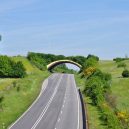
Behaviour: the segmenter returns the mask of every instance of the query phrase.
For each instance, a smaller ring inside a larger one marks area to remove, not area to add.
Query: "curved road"
[[[82,113],[80,99],[76,86],[74,78],[74,75],[70,74],[52,74],[49,78],[44,81],[43,86],[43,87],[39,96],[29,109],[13,124],[8,128],[10,129],[82,129]]]

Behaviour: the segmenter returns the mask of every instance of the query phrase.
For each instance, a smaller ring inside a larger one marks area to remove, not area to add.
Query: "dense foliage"
[[[20,78],[25,76],[26,74],[25,69],[22,63],[23,62],[18,61],[20,62],[15,62],[10,59],[9,57],[5,56],[0,56],[0,77],[3,78],[11,77],[12,78]]]
[[[126,60],[128,60],[129,58],[124,58],[116,57],[118,58],[114,58],[113,61],[120,62]]]
[[[121,63],[118,63],[117,67],[120,68],[121,67],[125,68],[127,65],[123,62],[119,62]]]
[[[94,55],[89,54],[87,57],[87,59],[92,58],[97,61],[99,61],[99,57]]]
[[[98,62],[97,61],[95,58],[91,57],[86,60],[84,69],[82,73],[83,77],[85,77],[86,80],[85,85],[83,92],[85,95],[90,97],[94,106],[97,106],[101,113],[101,118],[108,129],[122,129],[122,126],[119,120],[119,119],[116,114],[116,108],[115,99],[112,94],[111,90],[110,86],[111,87],[112,78],[110,74],[106,73],[104,73],[96,67]]]
[[[66,59],[71,60],[80,64],[83,66],[85,65],[85,61],[90,58],[88,57],[89,58],[82,56],[71,56],[67,57],[63,55],[59,55],[49,54],[39,53],[29,52],[27,56],[27,57],[31,62],[31,63],[35,65],[42,70],[46,69],[46,65],[54,61]],[[93,57],[95,60],[99,60],[98,59],[97,57],[92,55],[92,59]]]
[[[125,78],[129,77],[129,70],[125,69],[122,73],[122,76]]]

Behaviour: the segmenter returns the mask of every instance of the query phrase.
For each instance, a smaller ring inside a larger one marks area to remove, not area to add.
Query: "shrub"
[[[127,59],[118,57],[114,59],[113,60],[113,61],[120,62]]]
[[[100,78],[98,77],[93,77],[89,78],[86,82],[86,86],[84,91],[86,94],[87,95],[91,98],[94,105],[99,105],[102,101],[103,103],[104,98],[103,95],[104,97],[103,88],[103,84]]]
[[[100,109],[102,113],[101,119],[103,120],[108,129],[122,129],[122,127],[119,121],[119,120],[113,111],[110,107],[105,101],[100,107]]]
[[[117,113],[117,116],[121,122],[122,126],[126,129],[128,129],[129,125],[129,112],[125,111],[117,111],[116,115]]]
[[[94,55],[89,54],[87,57],[87,59],[92,58],[93,58],[97,61],[99,61],[99,57]]]
[[[120,62],[117,66],[118,68],[123,67],[125,68],[126,66],[126,64],[122,62]]]
[[[22,63],[23,62],[18,61],[20,62],[17,62],[14,66],[13,72],[14,76],[19,78],[20,76],[21,78],[25,77],[26,74],[25,69]]]
[[[116,96],[112,95],[111,92],[106,92],[104,96],[105,96],[105,99],[107,103],[108,103],[111,108],[116,109],[117,102],[116,101]]]
[[[90,67],[96,67],[96,66],[98,62],[97,60],[91,57],[92,58],[88,58],[85,62],[84,65],[84,69]]]
[[[26,74],[25,68],[24,67],[22,63],[23,62],[17,62],[17,63],[11,60],[9,57],[5,56],[0,56],[0,77],[5,78],[3,77],[8,77],[15,78],[24,77]]]
[[[95,72],[96,70],[96,68],[92,67],[90,67],[86,69],[83,71],[84,76],[89,76]]]
[[[129,77],[129,70],[125,70],[122,72],[122,76],[125,78]]]
[[[0,96],[0,111],[3,110],[3,105],[2,105],[4,98],[4,96]]]

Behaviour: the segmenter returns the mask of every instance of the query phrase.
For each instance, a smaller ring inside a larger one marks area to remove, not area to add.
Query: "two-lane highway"
[[[11,129],[82,129],[82,124],[80,115],[82,112],[79,94],[78,94],[74,78],[74,75],[70,74],[54,74],[44,81],[43,87],[39,96],[29,109],[13,124],[8,128]]]

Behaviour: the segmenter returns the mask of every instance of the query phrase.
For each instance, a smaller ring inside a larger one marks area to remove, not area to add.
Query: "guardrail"
[[[81,92],[79,88],[78,90],[81,102],[82,109],[82,113],[83,123],[83,129],[89,129],[88,116],[85,110],[85,105],[83,99],[82,93]]]

